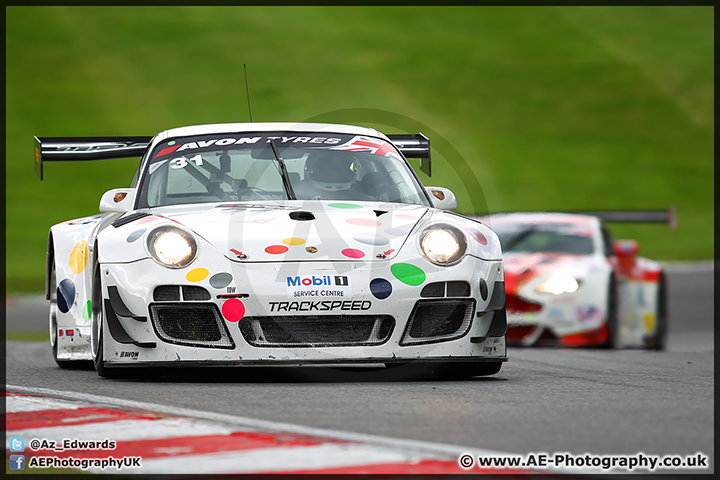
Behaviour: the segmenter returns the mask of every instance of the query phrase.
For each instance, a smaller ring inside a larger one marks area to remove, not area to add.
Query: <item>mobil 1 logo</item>
[[[334,298],[352,298],[352,292],[350,279],[348,276],[328,275],[310,275],[308,276],[290,276],[286,277],[287,294],[288,298],[306,298],[311,299]]]

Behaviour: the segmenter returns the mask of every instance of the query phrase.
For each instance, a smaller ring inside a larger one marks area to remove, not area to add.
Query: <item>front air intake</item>
[[[217,306],[211,303],[154,303],[149,306],[153,326],[158,337],[164,341],[175,344],[200,347],[234,349],[235,345],[221,317]]]
[[[206,301],[211,299],[210,293],[204,288],[199,286],[177,285],[162,285],[155,287],[153,294],[153,298],[155,302],[164,301]]]
[[[461,297],[469,297],[471,294],[470,285],[465,281],[451,281],[449,282],[436,282],[427,284],[422,290],[420,294],[422,298]]]
[[[239,323],[240,330],[244,338],[250,345],[258,347],[318,347],[341,346],[365,346],[380,345],[388,340],[395,326],[395,321],[393,317],[386,315],[329,316],[291,316],[269,317],[245,317]]]
[[[421,300],[417,302],[409,319],[407,327],[400,344],[402,346],[442,342],[457,339],[467,334],[471,325],[475,309],[475,299],[462,300],[448,299],[446,300]]]
[[[526,299],[515,293],[506,294],[506,308],[508,314],[519,314],[531,312],[537,312],[543,309],[542,304]]]

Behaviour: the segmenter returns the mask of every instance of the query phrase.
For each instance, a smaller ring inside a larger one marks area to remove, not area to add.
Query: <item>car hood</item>
[[[188,228],[231,260],[249,262],[303,261],[336,261],[377,260],[395,256],[420,220],[429,211],[428,207],[417,205],[369,202],[325,201],[289,201],[281,203],[229,203],[208,205],[156,208],[151,212]]]
[[[589,262],[591,257],[587,255],[557,253],[553,252],[543,252],[523,253],[505,252],[503,262],[505,273],[506,292],[515,292],[523,285],[537,278],[548,276],[553,273],[561,275],[565,272],[582,268],[582,264]]]

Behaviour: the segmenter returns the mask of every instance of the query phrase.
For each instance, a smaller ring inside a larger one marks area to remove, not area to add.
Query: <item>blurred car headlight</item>
[[[444,266],[449,266],[458,263],[464,256],[467,250],[467,242],[464,234],[460,229],[448,224],[438,224],[427,228],[422,233],[420,237],[420,244],[421,250],[425,257],[431,262],[437,265]]]
[[[536,291],[542,293],[548,293],[558,295],[565,293],[574,293],[579,288],[580,282],[575,278],[571,276],[565,276],[548,279],[536,286]]]
[[[196,258],[197,252],[197,243],[192,234],[183,229],[174,226],[166,225],[157,228],[150,232],[147,241],[147,247],[150,254],[155,261],[163,266],[170,268],[182,268],[190,264]]]

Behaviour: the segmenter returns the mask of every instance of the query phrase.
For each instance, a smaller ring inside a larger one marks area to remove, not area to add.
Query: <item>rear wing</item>
[[[605,211],[583,210],[567,210],[550,212],[544,211],[500,212],[495,212],[492,215],[516,213],[558,213],[575,214],[593,216],[598,218],[604,222],[625,222],[642,223],[646,222],[655,223],[667,223],[670,229],[674,230],[677,229],[677,214],[675,206],[671,206],[666,209],[650,210],[621,210]],[[472,217],[471,218],[477,219],[491,214],[489,213],[485,215]]]
[[[431,157],[429,139],[421,133],[417,134],[391,134],[386,135],[407,159],[420,159],[419,169],[429,177],[431,176]]]
[[[138,157],[142,156],[153,137],[132,136],[112,137],[39,137],[35,136],[35,171],[39,178],[43,180],[43,163],[58,161],[84,161]]]
[[[605,211],[574,211],[566,213],[572,213],[596,216],[601,220],[605,222],[642,222],[667,223],[670,229],[675,230],[677,227],[677,214],[675,206],[671,206],[664,210],[627,210]]]

